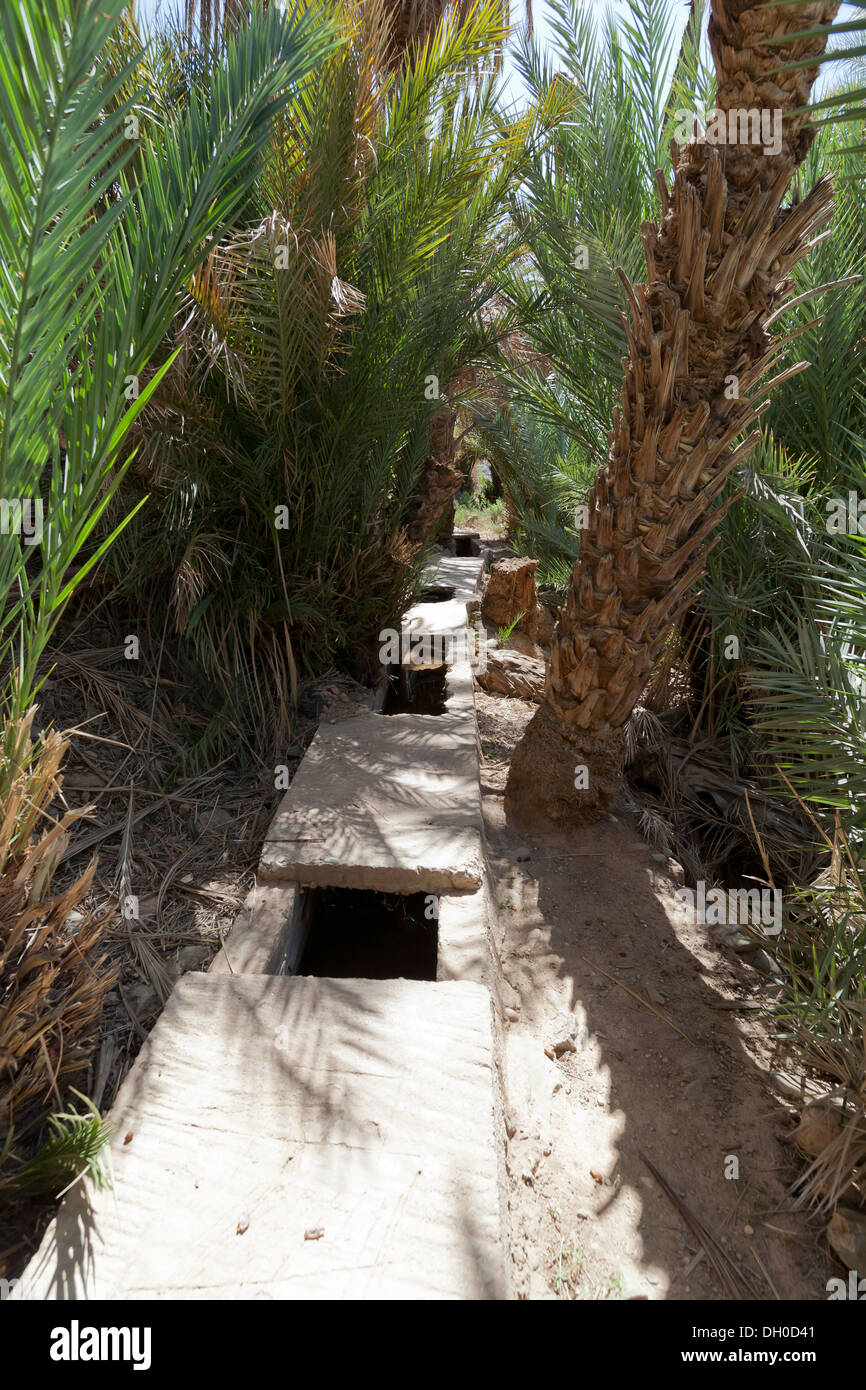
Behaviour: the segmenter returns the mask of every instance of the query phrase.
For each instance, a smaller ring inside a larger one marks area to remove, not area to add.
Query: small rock
[[[311,719],[317,719],[326,705],[323,696],[311,691],[303,690],[298,701],[298,711],[305,717]]]
[[[530,701],[539,702],[543,696],[545,677],[545,667],[544,662],[532,656],[506,649],[488,648],[484,670],[476,673],[478,684],[489,693]],[[523,859],[518,855],[518,862],[523,862],[530,857],[524,852]]]
[[[248,1230],[250,1223],[249,1215],[245,1214],[239,1218],[236,1229],[236,1233],[240,1235],[244,1234]]]
[[[312,1227],[305,1229],[304,1236],[305,1241],[312,1240],[320,1240],[324,1235],[324,1227]]]
[[[548,1031],[551,1046],[556,1054],[568,1051],[574,1052],[577,1050],[575,1041],[577,1034],[577,1022],[573,1014],[563,1013],[555,1017]]]
[[[838,1135],[843,1123],[840,1109],[827,1100],[819,1100],[804,1107],[798,1127],[793,1136],[797,1146],[804,1154],[814,1158],[819,1156],[823,1151]]]
[[[159,995],[156,989],[146,982],[136,982],[125,992],[128,1003],[135,1014],[140,1020],[149,1016],[159,1007],[160,1003]]]
[[[738,954],[746,954],[756,950],[756,942],[735,928],[729,928],[722,931],[719,935],[719,942]]]
[[[745,1224],[743,1230],[744,1228],[744,1234],[748,1237],[754,1236],[754,1228],[749,1224]]]
[[[792,1078],[777,1070],[771,1070],[768,1074],[768,1079],[774,1088],[782,1094],[789,1098],[794,1099],[802,1103],[804,1096],[803,1087],[797,1084]]]
[[[866,1213],[840,1206],[834,1212],[827,1230],[827,1238],[832,1249],[851,1270],[866,1270]]]
[[[212,953],[212,947],[204,942],[185,946],[179,949],[177,955],[177,963],[181,973],[199,969]]]
[[[767,952],[760,947],[755,953],[751,959],[752,966],[762,973],[768,976],[781,978],[779,968],[773,957]]]

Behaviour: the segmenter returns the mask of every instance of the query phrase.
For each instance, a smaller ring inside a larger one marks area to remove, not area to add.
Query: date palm
[[[109,918],[86,912],[74,928],[69,913],[88,893],[96,863],[62,892],[51,881],[70,827],[83,811],[57,810],[66,740],[54,731],[33,736],[38,665],[70,595],[110,547],[127,516],[94,543],[94,532],[117,496],[124,470],[123,442],[165,373],[153,359],[209,246],[233,224],[279,116],[297,86],[335,42],[331,29],[273,8],[211,58],[197,98],[159,123],[145,110],[139,72],[152,55],[122,44],[124,0],[15,0],[0,10],[0,470],[0,499],[39,506],[43,532],[32,545],[0,532],[0,1196],[30,1178],[19,1143],[32,1143],[56,1097],[84,1067],[108,984],[102,943]],[[102,1131],[80,1114],[60,1139],[73,1178],[81,1169],[83,1140],[102,1142]]]
[[[382,0],[343,0],[337,21],[343,42],[297,91],[280,121],[247,208],[246,225],[223,238],[191,286],[191,309],[162,351],[182,350],[128,442],[137,450],[118,503],[125,513],[146,493],[151,497],[107,559],[129,599],[167,617],[199,681],[210,718],[188,756],[201,764],[237,729],[272,763],[290,738],[298,680],[334,661],[362,676],[378,658],[379,634],[407,607],[421,562],[420,545],[447,503],[450,411],[465,376],[510,329],[511,319],[491,312],[499,281],[519,248],[514,235],[500,235],[503,203],[528,166],[535,129],[556,119],[556,106],[502,122],[493,81],[463,83],[465,71],[490,66],[505,37],[498,0],[476,5],[464,21],[454,7],[401,70],[386,69],[389,27]],[[437,496],[417,485],[430,459],[446,482]],[[312,2],[306,13],[325,14],[330,5]]]
[[[521,812],[532,806],[558,823],[579,823],[597,818],[617,795],[622,758],[622,732],[668,634],[691,600],[694,586],[704,571],[712,536],[736,495],[719,500],[730,474],[755,448],[768,390],[799,365],[763,383],[788,343],[768,331],[791,295],[791,270],[810,252],[813,238],[832,213],[832,182],[822,178],[798,205],[783,208],[786,193],[815,136],[805,109],[827,41],[826,29],[839,9],[835,3],[774,5],[767,0],[714,0],[708,34],[717,77],[716,105],[732,131],[728,112],[758,108],[782,112],[781,150],[771,155],[759,144],[711,143],[699,132],[683,149],[673,145],[673,185],[657,175],[662,217],[642,228],[647,283],[634,287],[622,273],[630,314],[625,327],[627,346],[620,402],[614,407],[609,453],[589,496],[589,521],[555,632],[545,696],[512,760],[506,796]]]

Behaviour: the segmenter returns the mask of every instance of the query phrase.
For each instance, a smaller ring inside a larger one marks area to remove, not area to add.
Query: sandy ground
[[[730,1297],[689,1224],[642,1160],[649,1159],[686,1207],[715,1237],[747,1282],[735,1285],[746,1298],[823,1300],[834,1268],[821,1239],[820,1224],[795,1207],[788,1190],[800,1168],[790,1142],[795,1113],[766,1083],[770,1052],[766,1031],[754,1012],[736,1013],[724,1004],[760,999],[768,984],[752,967],[710,941],[705,928],[690,924],[670,872],[622,816],[569,835],[534,834],[505,823],[503,792],[510,752],[535,707],[477,692],[486,830],[497,889],[500,956],[518,1016],[505,1024],[510,1138],[508,1160],[515,1287],[520,1298],[713,1300]],[[578,1022],[577,1050],[551,1058],[545,1052],[557,1038],[557,1015],[572,1013]]]

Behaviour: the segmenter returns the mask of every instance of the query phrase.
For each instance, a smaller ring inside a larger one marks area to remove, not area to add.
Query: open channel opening
[[[401,664],[393,663],[388,668],[388,687],[382,712],[386,715],[409,713],[432,715],[441,715],[447,713],[447,666],[443,663],[422,664],[405,662]]]
[[[442,584],[431,584],[426,586],[420,591],[419,598],[419,602],[432,603],[449,601],[454,599],[455,591],[454,586]]]
[[[349,888],[320,887],[302,889],[309,926],[306,942],[296,973],[303,976],[338,978],[436,980],[438,944],[437,900],[435,895],[422,893],[401,894]]]

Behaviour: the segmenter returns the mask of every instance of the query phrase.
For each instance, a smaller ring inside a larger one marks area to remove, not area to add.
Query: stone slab
[[[439,983],[191,974],[180,980],[112,1108],[114,1193],[92,1192],[81,1183],[67,1196],[12,1297],[38,1299],[478,1299],[508,1297],[506,1214],[502,1174],[502,1135],[490,993],[469,982]]]
[[[210,973],[218,975],[293,973],[302,952],[305,938],[304,924],[301,920],[300,895],[297,886],[289,883],[261,883],[252,888],[230,928],[222,947],[210,965]]]
[[[410,607],[403,616],[401,628],[402,641],[406,642],[406,634],[413,643],[422,636],[427,634],[439,636],[441,640],[439,648],[442,660],[451,661],[455,650],[459,652],[467,619],[466,601],[453,599],[440,602],[421,602]]]
[[[421,601],[407,610],[402,619],[403,632],[409,631],[413,636],[424,633],[448,634],[454,637],[465,625],[468,611],[479,606],[485,562],[483,558],[442,555],[424,571],[425,584],[453,588],[454,592],[452,599],[439,602]]]
[[[455,600],[465,604],[475,597],[480,589],[485,566],[484,557],[458,557],[442,553],[424,572],[425,583],[453,587]]]
[[[446,679],[446,708],[449,715],[463,715],[465,719],[471,720],[473,724],[467,726],[467,737],[470,737],[470,728],[475,732],[475,701],[473,668],[468,660],[459,660],[448,668]]]
[[[438,900],[438,929],[437,980],[471,980],[486,985],[495,999],[499,998],[499,972],[491,938],[490,905],[486,881],[479,892],[464,894],[442,894]]]
[[[436,716],[412,715],[380,716],[367,712],[335,725],[321,725],[268,831],[258,875],[265,880],[287,879],[307,885],[345,887],[394,892],[438,892],[450,888],[475,890],[482,882],[482,815],[474,721],[461,714]]]

